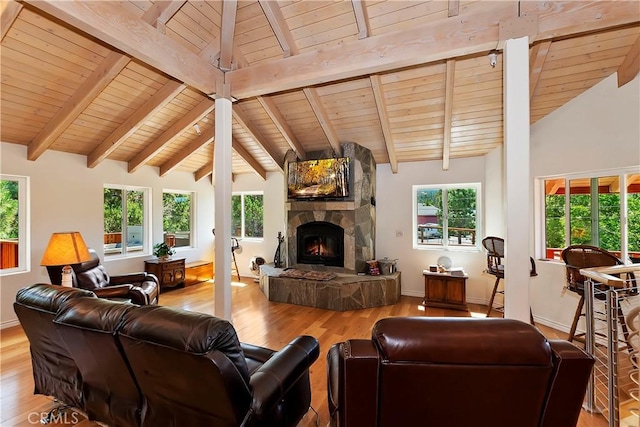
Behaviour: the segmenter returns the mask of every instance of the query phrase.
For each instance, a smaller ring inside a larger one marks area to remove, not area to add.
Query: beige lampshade
[[[43,256],[41,263],[42,266],[56,266],[76,264],[82,262],[89,261],[91,256],[83,239],[79,232],[61,232],[57,233],[53,233]]]

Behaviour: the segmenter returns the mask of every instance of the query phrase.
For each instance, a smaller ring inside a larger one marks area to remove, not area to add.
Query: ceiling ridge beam
[[[127,65],[131,59],[127,56],[119,52],[111,51],[106,57],[86,79],[31,142],[28,146],[28,160],[37,160],[55,141],[82,112],[111,82]],[[157,15],[161,13],[168,4],[161,2],[147,10],[140,19],[145,22],[154,22]]]
[[[455,82],[455,59],[451,59],[446,62],[445,91],[443,136],[443,143],[442,170],[447,171],[449,168],[452,127],[453,105],[453,94]]]
[[[257,127],[256,127],[243,110],[240,105],[234,103],[232,111],[233,116],[240,126],[248,132],[252,138],[271,158],[280,170],[283,170],[283,162],[284,160],[265,139]]]
[[[266,180],[266,171],[258,161],[244,148],[236,138],[232,138],[232,148],[244,161],[248,163],[257,174],[264,180]]]
[[[548,40],[534,45],[531,49],[530,55],[529,68],[530,100],[532,100],[545,62],[552,42]]]
[[[280,8],[277,2],[270,0],[258,0],[263,12],[283,51],[283,56],[287,57],[298,54],[297,45],[292,35]]]
[[[195,88],[208,95],[216,92],[216,81],[225,79],[222,72],[177,42],[143,21],[115,2],[103,1],[86,1],[24,0],[29,4],[82,31],[175,78]]]
[[[234,36],[236,20],[237,6],[237,0],[224,0],[222,3],[222,7],[220,45],[220,49],[219,68],[224,71],[228,71],[232,69],[232,64],[234,41]]]
[[[188,86],[174,80],[169,80],[157,93],[150,98],[137,110],[131,115],[114,131],[101,142],[96,148],[91,151],[87,157],[87,167],[92,168],[96,166],[104,160],[144,124],[144,122],[154,115],[171,101],[176,96]]]
[[[189,112],[172,125],[166,130],[155,140],[132,158],[128,163],[128,172],[132,173],[136,171],[152,158],[160,151],[176,139],[188,128],[192,126],[204,116],[214,109],[214,101],[208,98],[204,98],[198,105],[189,110]]]
[[[461,15],[424,24],[418,28],[387,33],[289,57],[228,72],[226,76],[232,87],[232,95],[239,99],[299,88],[388,71],[398,68],[430,63],[472,54],[483,53],[495,48],[499,41],[500,22],[514,19],[518,14],[516,2],[495,2],[495,8],[482,13]],[[583,27],[593,31],[602,31],[640,21],[640,14],[635,1],[619,2],[597,2],[589,3],[570,1],[547,1],[543,2],[523,2],[531,5],[527,13],[537,15],[539,7],[541,14],[537,17],[538,33],[530,42],[570,37],[584,32]],[[567,10],[559,18],[541,13],[550,8]],[[573,10],[578,13],[579,19],[572,15]],[[421,54],[415,55],[416,48],[420,48]]]
[[[257,99],[289,145],[290,147],[300,159],[306,159],[306,152],[289,126],[286,120],[282,115],[272,98],[261,96],[257,98]]]
[[[18,2],[11,0],[1,2],[2,11],[0,17],[0,31],[1,33],[0,42],[3,40],[18,16],[23,7],[23,5]]]
[[[342,156],[342,147],[334,128],[331,124],[327,113],[315,88],[304,88],[303,91],[313,110],[326,136],[330,143],[333,150],[338,156]]]
[[[215,128],[211,127],[206,130],[194,140],[176,154],[175,154],[167,161],[160,166],[160,177],[164,176],[173,170],[177,167],[192,154],[207,144],[213,141]]]
[[[352,6],[355,16],[356,22],[358,29],[358,39],[363,39],[369,37],[370,33],[369,22],[366,6],[364,4],[362,0],[351,0]]]
[[[391,167],[392,173],[396,174],[398,171],[398,164],[393,137],[387,111],[387,105],[382,86],[382,80],[380,75],[370,75],[370,80],[378,113],[379,118],[382,128],[389,161]]]
[[[617,70],[618,84],[618,88],[633,80],[637,76],[640,71],[640,34],[630,48],[629,53],[625,57],[622,63]]]

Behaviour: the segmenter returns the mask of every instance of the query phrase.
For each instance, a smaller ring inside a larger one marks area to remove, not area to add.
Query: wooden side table
[[[158,259],[146,260],[145,263],[145,270],[147,273],[151,273],[157,276],[161,289],[176,287],[176,286],[184,284],[185,276],[185,258],[176,258],[163,261]]]
[[[466,304],[466,285],[467,275],[461,276],[455,276],[448,273],[440,273],[424,271],[423,273],[425,282],[425,297],[422,304],[428,307],[435,307],[467,311],[469,310]]]

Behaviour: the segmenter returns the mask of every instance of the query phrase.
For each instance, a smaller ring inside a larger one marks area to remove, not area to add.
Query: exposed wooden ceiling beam
[[[237,6],[237,0],[226,0],[222,2],[222,17],[220,43],[220,51],[219,68],[224,71],[232,70],[232,64],[234,40]]]
[[[495,47],[499,40],[499,23],[517,17],[517,2],[494,2],[495,7],[483,13],[463,14],[422,25],[418,28],[387,33],[341,44],[337,46],[280,59],[229,72],[226,81],[232,84],[232,95],[238,99],[304,87],[387,71],[403,67],[424,64],[467,55],[487,52]],[[564,38],[590,31],[598,31],[639,22],[639,13],[636,1],[612,2],[578,2],[568,1],[522,2],[530,7],[527,13],[540,14],[537,19],[539,32],[530,42]],[[559,9],[564,12],[559,14],[544,13],[549,9]],[[416,55],[416,48],[420,51],[421,55]]]
[[[448,17],[451,17],[458,16],[459,12],[459,0],[448,0]]]
[[[247,162],[258,175],[264,180],[266,180],[266,171],[254,157],[235,139],[237,138],[232,138],[232,147],[235,152]]]
[[[215,128],[211,127],[205,131],[185,147],[175,154],[167,161],[160,166],[160,177],[164,176],[176,168],[192,154],[207,144],[213,141]]]
[[[358,39],[363,39],[369,37],[370,34],[369,23],[366,6],[364,4],[362,0],[352,0],[351,2],[353,8],[358,29]]]
[[[379,118],[382,128],[391,169],[394,174],[398,172],[398,163],[395,150],[391,128],[387,112],[387,107],[382,85],[381,77],[378,75],[371,75],[370,79],[373,91]]]
[[[287,57],[298,54],[297,47],[279,6],[278,3],[271,0],[259,0],[259,3],[262,8],[263,12],[269,23],[283,51],[283,56]]]
[[[2,1],[0,5],[2,9],[0,16],[0,31],[1,33],[0,42],[2,41],[17,18],[19,14],[23,7],[22,4],[12,0]]]
[[[206,177],[207,176],[212,175],[213,171],[213,162],[211,162],[204,165],[200,168],[194,173],[194,180],[197,182]]]
[[[155,140],[132,158],[128,163],[128,170],[131,174],[136,171],[157,154],[161,150],[177,138],[187,129],[193,126],[193,124],[202,119],[202,117],[210,112],[214,109],[214,101],[206,98],[166,130]]]
[[[126,66],[129,62],[130,58],[117,52],[110,52],[106,58],[85,80],[79,87],[77,91],[72,95],[38,134],[29,144],[27,158],[33,161],[37,160],[55,141],[82,112],[100,93]]]
[[[155,27],[163,33],[166,33],[165,25],[178,11],[186,2],[186,0],[172,0],[174,1],[163,2],[167,4],[164,10],[160,13],[155,22]],[[154,4],[160,3],[159,1]]]
[[[325,134],[331,145],[333,150],[338,156],[342,156],[342,147],[337,135],[323,106],[320,97],[315,88],[305,88],[303,91],[313,110]]]
[[[264,137],[261,133],[238,104],[234,104],[232,112],[235,119],[250,135],[255,142],[269,155],[280,170],[283,170],[283,162],[284,160],[280,154],[272,147],[270,143],[266,141]]]
[[[131,13],[116,2],[102,1],[90,1],[86,2],[45,0],[25,0],[28,4],[57,18],[151,66],[207,94],[215,93],[217,80],[224,80],[223,73],[173,39],[163,34]]]
[[[640,35],[635,39],[635,43],[631,47],[628,53],[617,71],[618,83],[618,87],[622,86],[634,79],[640,71]]]
[[[443,159],[442,169],[446,171],[449,167],[451,143],[453,104],[453,93],[455,81],[455,60],[451,59],[446,62],[445,93],[444,118],[443,133]]]
[[[82,112],[127,65],[130,61],[129,57],[119,52],[111,51],[100,64],[85,80],[72,96],[68,99],[55,115],[31,142],[28,147],[28,160],[35,160],[41,156]],[[146,11],[141,19],[145,22],[155,22],[156,18],[170,3],[164,2],[159,2]]]
[[[127,118],[121,125],[98,145],[87,157],[87,167],[92,168],[96,166],[104,160],[123,143],[130,136],[138,130],[148,119],[154,115],[167,104],[176,96],[186,88],[186,85],[171,79],[153,96],[134,113]]]
[[[551,41],[544,41],[533,46],[530,51],[529,70],[530,97],[530,101],[533,98],[543,67],[551,45]]]
[[[306,159],[306,152],[289,126],[286,120],[282,115],[272,99],[268,97],[261,97],[256,98],[267,113],[271,119],[291,148],[296,154],[299,159]]]

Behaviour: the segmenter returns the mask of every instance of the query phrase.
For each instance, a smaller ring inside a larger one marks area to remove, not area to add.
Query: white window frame
[[[620,196],[621,204],[620,208],[621,240],[621,259],[627,259],[629,251],[628,247],[627,186],[627,175],[640,173],[640,167],[631,167],[629,168],[620,168],[607,170],[589,171],[574,173],[560,174],[536,177],[534,183],[534,190],[536,195],[534,216],[535,236],[535,252],[537,258],[564,264],[565,263],[561,260],[546,257],[546,247],[545,198],[546,194],[545,181],[555,179],[565,179],[565,189],[569,187],[571,180],[600,178],[614,176],[618,176],[620,180]],[[570,231],[571,223],[567,220],[570,213],[570,200],[568,196],[570,192],[565,191],[565,248],[570,244],[571,235]]]
[[[124,185],[108,184],[104,184],[103,189],[103,198],[104,196],[104,189],[114,189],[126,191],[139,191],[143,192],[143,205],[144,209],[143,216],[143,226],[144,234],[142,251],[127,252],[126,248],[126,244],[122,244],[122,253],[112,254],[104,253],[105,260],[112,260],[128,258],[132,258],[151,255],[151,243],[152,232],[151,213],[151,188],[147,187]],[[123,234],[122,239],[126,239],[126,228],[124,228],[122,232]],[[104,233],[104,198],[103,200],[103,235]],[[123,218],[126,218],[126,212],[123,206]]]
[[[164,189],[162,192],[162,206],[163,216],[162,229],[163,235],[165,234],[164,225],[164,193],[180,194],[189,195],[191,203],[190,210],[190,234],[189,238],[190,246],[185,246],[175,247],[174,249],[179,252],[185,250],[192,249],[197,247],[196,242],[196,218],[195,214],[196,210],[196,192],[184,190],[178,190]]]
[[[260,242],[264,241],[264,191],[243,191],[239,192],[233,192],[232,196],[241,196],[241,236],[234,236],[232,232],[232,237],[247,241],[253,241]],[[245,237],[245,217],[244,198],[248,195],[258,195],[262,196],[263,202],[263,216],[262,220],[263,226],[263,237]]]
[[[419,185],[412,185],[412,239],[413,249],[424,250],[439,250],[469,252],[476,252],[481,250],[482,230],[482,200],[481,183],[476,182],[472,183],[439,184]],[[448,239],[443,238],[448,233],[447,224],[443,224],[442,237],[442,245],[427,245],[418,243],[417,229],[418,229],[417,219],[418,215],[417,208],[417,191],[425,189],[439,189],[443,191],[444,198],[443,201],[443,215],[446,219],[447,206],[446,199],[446,190],[455,189],[474,189],[476,192],[476,233],[475,244],[466,246],[453,245],[449,245]]]
[[[4,174],[0,174],[0,179],[5,180],[18,181],[18,201],[19,205],[18,210],[19,222],[18,241],[18,266],[14,268],[0,270],[0,276],[5,276],[22,273],[30,271],[31,259],[30,224],[30,178],[27,176],[23,176]]]

